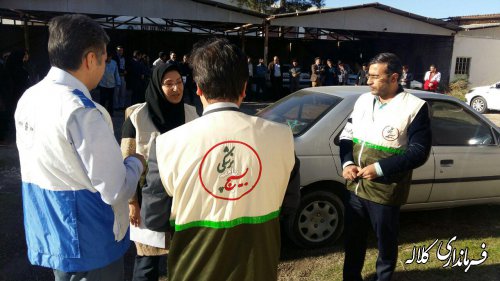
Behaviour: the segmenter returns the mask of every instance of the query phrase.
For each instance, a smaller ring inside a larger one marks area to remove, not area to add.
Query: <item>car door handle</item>
[[[443,167],[449,167],[453,166],[454,161],[450,159],[445,159],[447,160],[442,160],[440,161],[440,165]]]

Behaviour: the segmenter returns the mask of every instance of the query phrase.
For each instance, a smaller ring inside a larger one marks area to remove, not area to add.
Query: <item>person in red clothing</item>
[[[429,91],[433,91],[433,92],[437,91],[438,86],[441,78],[441,74],[437,70],[435,66],[431,64],[430,69],[430,70],[426,72],[424,79],[424,90]]]

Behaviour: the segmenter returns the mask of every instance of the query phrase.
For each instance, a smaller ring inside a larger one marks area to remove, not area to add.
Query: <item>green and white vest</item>
[[[362,168],[391,156],[404,153],[407,147],[408,141],[407,131],[411,123],[425,102],[407,92],[402,92],[397,95],[382,109],[377,112],[374,120],[374,109],[375,103],[374,96],[370,93],[363,94],[356,103],[352,115],[352,126],[353,154],[355,163]],[[405,203],[409,193],[412,170],[379,178],[372,181],[361,179],[356,182],[348,181],[347,188],[355,193],[360,197],[378,203],[386,205],[401,205]]]

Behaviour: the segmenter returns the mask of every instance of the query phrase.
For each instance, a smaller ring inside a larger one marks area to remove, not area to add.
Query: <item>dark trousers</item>
[[[159,264],[161,256],[140,256],[136,255],[134,265],[133,277],[132,281],[157,281],[159,277]]]
[[[254,101],[256,100],[255,95],[252,90],[252,84],[254,83],[253,81],[253,77],[249,77],[247,81],[246,90],[245,88],[246,95],[245,100],[248,101]]]
[[[142,80],[136,80],[132,82],[130,86],[132,91],[131,102],[132,105],[139,103],[143,103],[145,100],[145,88]]]
[[[266,82],[265,77],[257,77],[256,79],[255,77],[256,91],[256,100],[261,101],[263,100],[266,95]]]
[[[399,228],[400,206],[390,206],[378,204],[364,199],[357,196],[352,192],[348,192],[346,208],[345,227],[345,258],[343,272],[343,280],[348,281],[362,281],[361,271],[364,263],[367,246],[367,235],[370,225],[376,233],[379,253],[376,264],[377,281],[386,281],[391,280],[396,264],[398,252],[398,242],[397,240]]]
[[[283,81],[281,77],[277,77],[271,76],[272,95],[273,99],[273,100],[277,100],[281,98],[283,93]]]
[[[290,93],[292,93],[299,90],[300,78],[301,77],[291,77],[290,75]]]
[[[104,107],[106,108],[110,115],[111,116],[113,116],[114,106],[114,88],[99,87],[100,91],[100,104]]]
[[[55,279],[55,281],[88,281],[93,280],[120,281],[124,281],[124,261],[123,256],[116,261],[102,268],[96,269],[90,271],[84,272],[65,272],[54,269],[53,271]]]

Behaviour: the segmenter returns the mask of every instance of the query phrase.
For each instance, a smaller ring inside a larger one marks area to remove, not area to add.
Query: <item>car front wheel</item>
[[[480,113],[485,113],[487,110],[487,104],[486,100],[482,97],[476,97],[472,99],[471,103],[471,107],[475,110]]]
[[[339,237],[342,233],[344,224],[344,207],[341,199],[335,193],[324,191],[315,191],[307,193],[301,198],[301,202],[296,214],[288,223],[287,234],[294,243],[303,248],[315,248],[327,246],[333,244]]]

